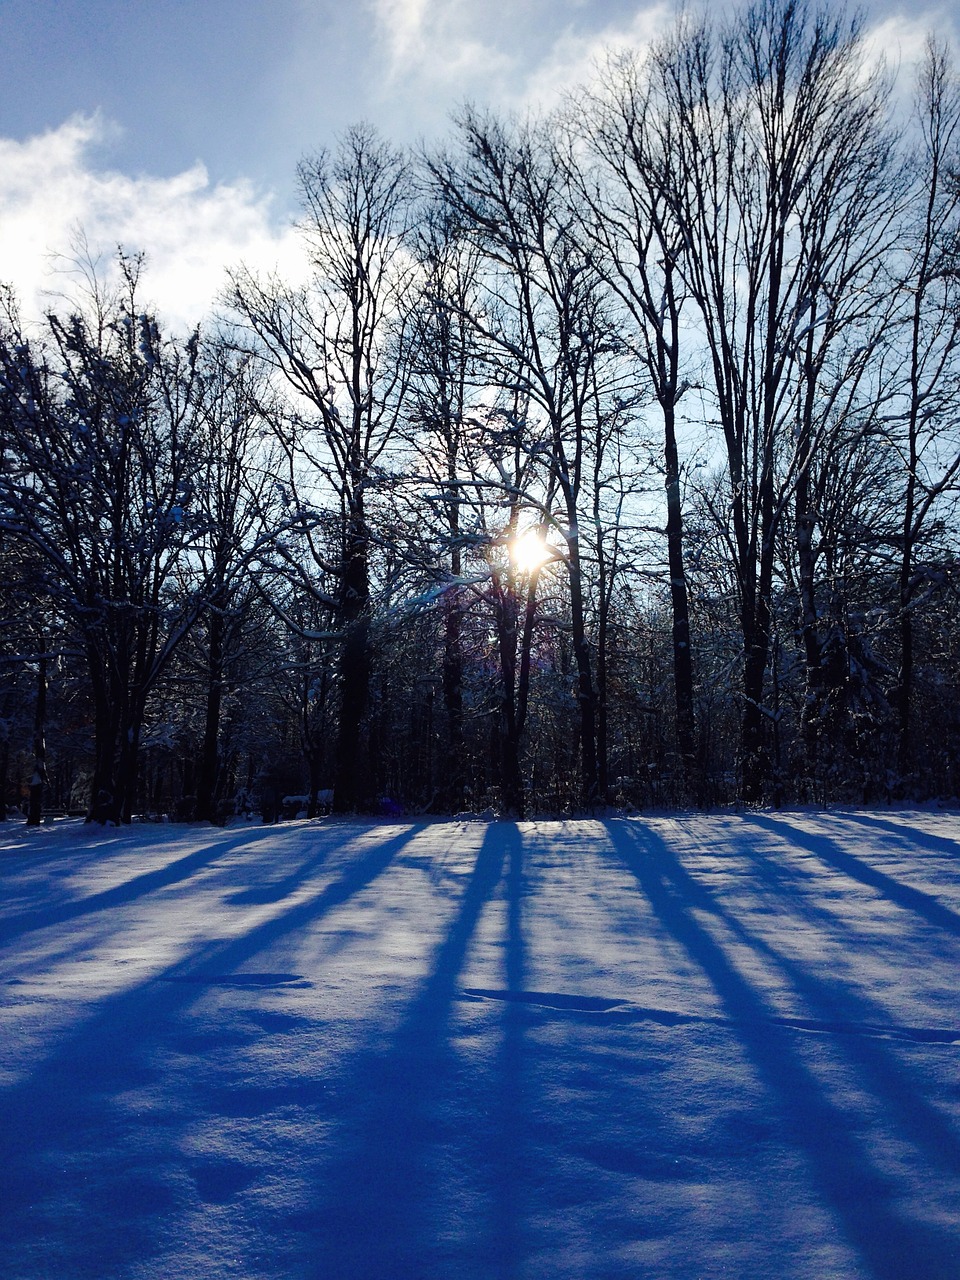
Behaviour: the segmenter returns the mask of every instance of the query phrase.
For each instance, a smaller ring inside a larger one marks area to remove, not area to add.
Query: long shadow
[[[303,974],[234,974],[235,969],[296,930],[307,928],[373,883],[390,865],[399,851],[422,829],[422,823],[376,845],[316,895],[231,940],[209,943],[147,982],[98,1003],[95,1014],[57,1040],[54,1051],[38,1062],[26,1079],[0,1093],[0,1254],[16,1276],[60,1275],[99,1280],[135,1261],[142,1263],[163,1247],[165,1216],[184,1209],[182,1183],[175,1176],[185,1163],[176,1148],[183,1099],[158,1097],[161,1104],[156,1114],[132,1115],[120,1106],[123,1095],[145,1086],[157,1092],[163,1080],[152,1054],[170,1044],[177,1018],[198,998],[198,986],[247,977],[259,985],[289,985]],[[212,1161],[197,1168],[195,1182],[200,1198],[209,1201],[236,1193],[253,1174],[232,1162]],[[229,1049],[231,1034],[212,1033],[207,1049]],[[269,1089],[264,1089],[248,1112],[260,1114],[270,1109]]]
[[[133,902],[154,891],[187,881],[198,872],[214,864],[221,858],[245,846],[268,837],[263,830],[258,828],[238,836],[218,840],[154,870],[136,875],[111,888],[63,903],[55,904],[16,915],[0,923],[0,945],[44,928],[67,923],[81,917]]]
[[[635,829],[613,821],[608,826],[614,850],[632,873],[660,920],[706,975],[735,1025],[735,1031],[776,1106],[791,1144],[806,1157],[821,1195],[874,1280],[901,1280],[910,1275],[930,1280],[955,1280],[960,1243],[957,1234],[910,1220],[897,1206],[898,1185],[875,1169],[858,1133],[859,1116],[848,1113],[827,1096],[796,1050],[795,1033],[770,1023],[768,1006],[697,919],[692,901],[694,882],[670,848],[647,828],[640,839]],[[702,909],[704,890],[700,889],[698,906]]]
[[[397,836],[376,844],[343,871],[341,875],[316,895],[300,902],[258,925],[231,942],[218,941],[196,951],[184,960],[177,962],[157,977],[158,981],[183,981],[186,977],[203,975],[216,976],[223,972],[229,972],[281,938],[320,919],[367,887],[391,865],[401,850],[426,828],[426,823],[418,823],[407,828]]]
[[[261,884],[250,886],[231,895],[228,901],[234,905],[267,905],[279,902],[294,893],[305,883],[325,864],[329,855],[329,846],[324,845],[313,857],[309,858],[292,872],[278,879]]]
[[[736,858],[747,866],[751,879],[760,889],[755,910],[775,917],[782,908],[782,900],[788,897],[793,916],[812,928],[823,927],[835,935],[843,932],[850,944],[865,947],[875,946],[875,940],[858,929],[856,921],[840,917],[822,902],[822,887],[815,874],[795,862],[778,856],[780,850],[766,845],[759,849],[753,841],[740,840],[737,845]]]
[[[492,1245],[493,1251],[491,1274],[506,1280],[513,1280],[522,1274],[526,1243],[522,1226],[528,1168],[524,1136],[526,1127],[525,1030],[528,1020],[527,1011],[516,1001],[507,1001],[503,1007],[500,1051],[495,1066],[498,1104],[492,1136],[496,1145],[490,1163],[494,1172]],[[523,920],[523,902],[526,891],[523,842],[516,824],[505,825],[503,831],[506,850],[506,903],[505,974],[507,994],[520,995],[526,991],[527,962]]]
[[[880,950],[886,957],[889,953],[889,937],[862,933],[855,920],[845,919],[806,897],[810,889],[817,894],[817,873],[777,854],[802,841],[783,831],[781,849],[757,851],[746,840],[739,842],[738,855],[748,866],[751,879],[766,889],[777,889],[784,899],[778,907],[775,900],[768,902],[764,913],[782,915],[787,903],[790,918],[805,929],[825,928],[832,938],[843,937],[844,945],[855,949],[858,956],[869,956]],[[747,927],[743,918],[734,915],[699,882],[689,876],[691,901],[723,919],[728,928],[743,941],[767,957],[784,972],[797,990],[822,1011],[834,1030],[844,1030],[844,1020],[837,1012],[831,992],[835,990],[819,982],[808,969],[796,964]],[[861,1024],[857,1031],[899,1036],[919,1042],[952,1043],[960,1035],[955,1029],[904,1027],[892,1024],[888,1010],[871,1001],[860,992],[843,991],[845,998],[853,997],[860,1007],[857,1017]],[[791,1019],[792,1025],[801,1025],[804,1019]],[[741,820],[749,824],[750,817]]]
[[[843,873],[851,879],[878,891],[889,900],[904,909],[920,916],[930,924],[960,939],[960,915],[944,905],[931,895],[907,885],[885,874],[866,862],[843,850],[827,838],[814,835],[785,821],[758,814],[744,816],[744,823],[772,832],[787,841],[811,852],[824,863]]]
[[[506,823],[489,825],[469,881],[445,937],[434,953],[430,971],[385,1052],[368,1051],[350,1066],[350,1094],[331,1163],[319,1166],[316,1204],[276,1224],[282,1236],[298,1235],[305,1255],[293,1273],[340,1280],[364,1280],[375,1277],[411,1278],[489,1276],[488,1265],[477,1259],[478,1271],[464,1270],[460,1247],[435,1229],[434,1214],[441,1214],[437,1200],[462,1171],[444,1167],[444,1144],[449,1135],[450,1112],[462,1107],[472,1083],[461,1074],[448,1034],[453,1003],[458,997],[458,980],[481,915],[501,882],[505,852]]]
[[[837,983],[832,986],[752,933],[673,857],[670,876],[681,889],[688,904],[719,919],[738,940],[776,967],[815,1016],[786,1017],[768,1013],[765,1020],[770,1024],[844,1037],[846,1056],[869,1079],[882,1097],[885,1112],[937,1173],[955,1179],[960,1178],[960,1146],[937,1112],[905,1082],[903,1074],[880,1045],[869,1042],[877,1038],[922,1044],[953,1044],[959,1035],[955,1028],[906,1027],[891,1024],[888,1012],[858,991],[852,992]],[[784,882],[791,915],[796,901],[795,882]],[[855,1003],[855,1020],[850,1017],[850,1003]],[[831,928],[835,928],[834,918],[827,915]],[[837,1014],[842,1002],[844,1014]]]
[[[859,824],[871,828],[875,828],[895,836],[907,846],[919,847],[935,853],[945,854],[952,858],[960,857],[960,839],[953,839],[934,834],[915,827],[908,827],[903,824],[871,814],[844,811],[830,816],[839,821]]]
[[[277,879],[267,879],[256,884],[247,886],[231,895],[227,901],[233,905],[268,905],[281,901],[295,892],[314,875],[327,861],[330,851],[330,843],[325,843],[313,856],[307,859],[293,870]],[[345,836],[353,833],[353,825],[349,823],[341,828]],[[328,825],[322,829],[327,834],[336,829]]]

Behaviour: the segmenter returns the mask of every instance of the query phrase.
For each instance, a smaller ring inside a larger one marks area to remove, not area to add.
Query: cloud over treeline
[[[288,278],[302,276],[303,264],[292,223],[296,212],[283,197],[243,176],[214,184],[201,160],[170,176],[123,172],[109,165],[111,146],[123,127],[101,113],[77,114],[45,132],[17,140],[0,137],[0,281],[14,285],[26,316],[38,316],[75,287],[77,245],[81,239],[106,270],[118,247],[146,256],[145,293],[170,325],[181,328],[195,324],[211,311],[229,268],[242,262],[257,274],[275,269]],[[437,133],[465,98],[505,111],[549,110],[569,91],[592,76],[609,51],[646,48],[671,26],[674,10],[669,0],[654,0],[638,5],[612,0],[609,8],[570,0],[506,0],[502,6],[476,6],[464,0],[369,0],[371,66],[357,90],[358,113],[400,141]],[[913,68],[929,31],[955,37],[956,24],[943,9],[890,15],[875,9],[864,48],[868,56],[882,56],[899,76],[898,91],[910,95]],[[316,147],[329,146],[333,136],[317,136]],[[256,172],[256,155],[251,153],[251,172]],[[294,76],[301,90],[307,81]]]
[[[297,250],[289,220],[275,217],[272,199],[245,180],[212,186],[202,162],[170,177],[125,174],[98,165],[98,154],[117,127],[99,115],[75,115],[59,127],[22,141],[0,138],[0,281],[13,285],[27,317],[39,315],[76,287],[78,252],[101,258],[106,269],[117,248],[145,254],[148,270],[146,293],[167,321],[177,327],[192,325],[209,312],[224,282],[225,269],[241,260],[259,269],[292,267]]]

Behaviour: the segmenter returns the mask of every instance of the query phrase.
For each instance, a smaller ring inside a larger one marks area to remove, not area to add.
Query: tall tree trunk
[[[572,641],[577,670],[577,696],[579,716],[580,750],[580,801],[589,808],[597,803],[598,796],[596,736],[597,697],[593,679],[591,658],[586,629],[583,595],[583,587],[578,536],[573,534],[567,536]],[[568,502],[568,518],[571,529],[576,529],[576,513]]]
[[[198,820],[216,822],[218,805],[219,738],[223,693],[223,645],[225,622],[220,610],[213,610],[210,616],[208,639],[207,684],[204,734],[198,770],[195,816]]]
[[[34,722],[34,766],[30,784],[27,826],[39,826],[42,821],[42,805],[44,789],[47,781],[45,739],[46,706],[47,702],[47,664],[45,638],[41,636],[39,640],[39,653]]]
[[[339,666],[341,690],[339,711],[340,717],[337,741],[337,758],[334,782],[333,811],[339,813],[355,812],[366,798],[364,782],[361,773],[361,729],[369,698],[369,685],[371,668],[369,638],[369,618],[364,614],[349,624],[343,641]]]
[[[333,804],[334,813],[356,812],[365,798],[365,786],[362,774],[361,745],[362,722],[368,706],[371,674],[368,549],[369,541],[361,498],[356,497],[348,529],[341,604],[344,633],[339,664],[340,686],[339,721]]]
[[[901,785],[906,786],[916,767],[912,750],[911,716],[914,680],[914,636],[912,603],[913,591],[913,525],[915,498],[914,465],[908,475],[903,523],[903,546],[898,576],[900,659],[896,696],[896,706],[898,741],[897,759]]]
[[[909,406],[907,426],[906,469],[901,554],[898,576],[900,659],[895,702],[898,734],[897,753],[898,769],[902,783],[915,771],[912,756],[911,717],[914,677],[914,635],[912,609],[912,588],[916,509],[918,500],[917,479],[919,432],[923,408],[923,395],[921,387],[922,349],[922,287],[926,284],[933,244],[931,227],[933,206],[937,183],[934,176],[928,201],[923,250],[920,262],[920,284],[914,296],[912,321],[909,378]]]
[[[766,747],[766,728],[763,704],[765,677],[769,657],[770,623],[768,605],[761,590],[757,590],[750,605],[743,610],[742,625],[744,645],[743,686],[744,706],[741,724],[741,764],[742,774],[741,795],[746,804],[758,804],[763,801],[766,781],[769,773],[769,762]]]
[[[677,738],[687,792],[700,801],[702,788],[698,777],[689,606],[689,600],[683,554],[683,523],[681,499],[679,456],[676,435],[675,409],[672,400],[663,406],[665,467],[665,483],[667,510],[666,526],[672,614],[672,645]]]
[[[87,821],[100,823],[119,822],[116,769],[119,728],[118,710],[109,675],[100,665],[100,655],[93,651],[88,654],[94,705],[94,764],[91,782],[91,793]]]
[[[820,766],[819,755],[820,725],[823,707],[823,677],[822,658],[815,593],[815,556],[812,539],[817,518],[811,508],[809,473],[807,467],[803,465],[798,478],[796,496],[796,547],[798,567],[801,638],[805,665],[805,692],[801,718],[801,733],[805,776],[811,799],[817,799],[817,777]]]
[[[128,717],[122,727],[117,775],[118,815],[120,823],[127,824],[131,823],[137,795],[139,779],[139,749],[142,730],[142,715],[139,711]]]
[[[463,672],[462,629],[463,613],[458,587],[453,587],[448,594],[444,610],[444,645],[442,667],[442,684],[447,725],[447,756],[445,768],[445,803],[453,813],[463,808],[465,789],[463,718]]]
[[[598,798],[601,804],[606,804],[609,799],[608,717],[607,695],[608,691],[608,666],[609,600],[605,599],[601,604],[597,630],[597,653],[596,676],[597,702],[596,731],[597,755],[597,782]]]
[[[0,822],[5,822],[7,818],[7,810],[9,791],[9,760],[10,756],[9,739],[4,737],[0,746]]]
[[[519,750],[519,727],[517,704],[518,604],[511,586],[504,587],[498,577],[494,577],[495,615],[500,663],[500,701],[498,729],[501,805],[502,812],[522,819],[524,815],[524,799]]]

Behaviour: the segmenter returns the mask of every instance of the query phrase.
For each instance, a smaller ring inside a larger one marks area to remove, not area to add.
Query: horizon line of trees
[[[881,66],[870,63],[859,18],[798,0],[761,0],[715,22],[685,13],[646,54],[618,54],[558,112],[521,121],[464,106],[449,144],[408,155],[363,124],[299,166],[303,279],[233,270],[216,324],[183,340],[166,335],[142,298],[141,257],[120,252],[111,281],[91,267],[83,297],[28,327],[8,289],[0,310],[0,782],[36,823],[46,808],[83,809],[91,820],[122,823],[143,812],[219,822],[253,804],[275,817],[287,795],[306,811],[587,812],[600,806],[861,801],[960,795],[960,628],[957,500],[960,489],[960,85],[948,49],[930,38],[908,107]]]

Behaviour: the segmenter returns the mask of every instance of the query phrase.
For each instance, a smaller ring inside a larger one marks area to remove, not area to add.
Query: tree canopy
[[[299,811],[568,812],[607,806],[855,801],[960,794],[960,727],[957,492],[960,479],[960,85],[948,50],[930,38],[909,109],[868,55],[860,24],[832,6],[765,0],[713,21],[685,15],[645,54],[618,54],[552,115],[518,120],[464,106],[445,146],[408,154],[360,124],[299,167],[304,278],[261,277],[239,263],[225,286],[219,320],[188,336],[168,336],[149,306],[141,258],[120,252],[116,288],[92,277],[86,295],[28,326],[8,290],[0,323],[0,708],[5,805],[81,811],[99,822],[162,814],[219,821],[257,806],[266,818]]]

